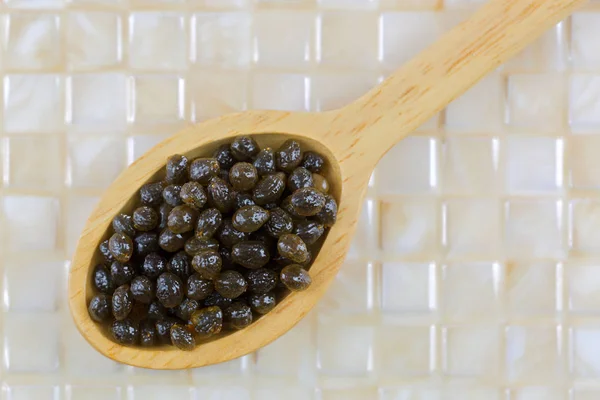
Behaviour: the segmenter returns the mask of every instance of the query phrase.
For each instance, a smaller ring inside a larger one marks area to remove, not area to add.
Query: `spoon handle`
[[[375,162],[397,142],[425,122],[476,83],[489,72],[516,54],[550,28],[565,18],[587,0],[491,0],[469,19],[456,27],[389,77],[381,84],[354,102],[338,111],[336,131],[347,133],[348,140],[355,145],[359,143],[367,147]]]

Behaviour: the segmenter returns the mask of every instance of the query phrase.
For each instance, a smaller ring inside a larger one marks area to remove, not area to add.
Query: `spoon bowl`
[[[343,262],[352,238],[371,173],[381,157],[396,143],[442,109],[485,75],[530,43],[547,29],[564,18],[586,0],[491,0],[468,20],[455,28],[375,88],[353,103],[341,109],[322,113],[295,113],[279,111],[252,111],[220,117],[186,129],[160,143],[126,169],[108,189],[91,215],[81,235],[73,260],[69,276],[69,303],[76,326],[90,344],[107,357],[126,364],[153,369],[181,369],[204,366],[240,357],[266,345],[284,334],[309,312],[326,290]],[[87,306],[92,296],[91,274],[94,267],[101,262],[97,246],[108,237],[113,216],[122,212],[131,213],[137,202],[139,189],[144,183],[161,180],[167,158],[175,154],[182,154],[190,159],[209,156],[221,144],[230,142],[238,135],[250,135],[263,147],[277,148],[287,139],[296,139],[304,150],[315,150],[327,159],[326,178],[339,205],[337,222],[329,231],[310,269],[312,284],[306,291],[289,294],[269,313],[242,330],[201,343],[193,351],[183,351],[171,346],[154,348],[126,347],[111,341],[107,331],[89,317]]]

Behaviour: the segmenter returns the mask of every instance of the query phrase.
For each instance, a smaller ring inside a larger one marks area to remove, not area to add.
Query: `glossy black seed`
[[[243,303],[239,302],[234,302],[223,310],[223,317],[225,324],[236,329],[242,329],[250,325],[253,320],[253,316],[251,308],[247,305]]]
[[[190,318],[190,325],[192,326],[196,333],[204,337],[211,336],[217,334],[222,330],[223,324],[223,314],[221,309],[217,306],[211,306],[195,311]]]
[[[193,299],[185,298],[180,305],[175,308],[175,315],[179,318],[185,321],[189,320],[192,313],[200,308],[199,302]]]
[[[278,200],[284,192],[286,185],[286,178],[285,174],[281,172],[266,176],[259,181],[253,190],[253,199],[257,205],[262,205],[274,202]]]
[[[94,268],[93,275],[93,284],[95,289],[100,292],[106,294],[112,294],[117,286],[114,281],[108,268],[104,264],[99,264]]]
[[[162,203],[159,208],[158,210],[159,220],[158,224],[157,229],[161,231],[167,228],[168,219],[168,215],[169,215],[173,207],[172,207],[166,203]]]
[[[250,306],[252,310],[260,314],[266,314],[274,308],[276,304],[276,299],[274,294],[271,291],[270,293],[258,294],[251,294],[248,299]]]
[[[142,275],[134,277],[131,283],[130,290],[133,297],[136,301],[142,303],[146,304],[150,304],[155,296],[155,290],[154,283],[149,277]]]
[[[213,158],[216,159],[221,169],[228,170],[234,165],[236,161],[230,149],[229,144],[223,144],[217,148],[213,154]]]
[[[133,243],[130,237],[123,233],[114,233],[109,240],[109,250],[112,255],[117,261],[125,263],[130,259],[133,253]]]
[[[180,183],[184,182],[187,176],[188,160],[185,156],[181,155],[174,155],[168,158],[166,166],[166,181],[171,184]]]
[[[310,265],[312,261],[312,254],[309,249],[307,253],[307,259],[303,262],[298,262],[294,261],[282,256],[278,253],[277,256],[273,257],[272,260],[276,262],[280,267],[286,266],[292,264],[299,264],[306,268],[306,267],[311,266]]]
[[[152,252],[156,252],[160,250],[160,246],[158,244],[158,235],[153,232],[145,232],[137,235],[133,240],[134,244],[134,256],[139,257],[144,257]]]
[[[223,297],[222,295],[215,291],[212,292],[204,301],[204,306],[208,307],[213,306],[217,306],[221,308],[222,309],[226,307],[231,304],[232,304],[233,300],[232,299]]]
[[[94,321],[99,322],[103,322],[107,320],[111,317],[111,307],[112,301],[110,296],[102,293],[94,296],[91,300],[88,307],[88,311],[90,316]]]
[[[251,234],[249,240],[254,241],[262,242],[268,248],[270,255],[272,250],[274,250],[273,253],[276,253],[276,238],[273,237],[266,232],[264,228],[257,231],[252,233]]]
[[[312,245],[317,242],[319,238],[323,235],[325,229],[323,225],[315,221],[304,220],[306,221],[298,221],[295,226],[293,233],[297,235],[308,245]]]
[[[212,178],[207,188],[208,200],[209,205],[217,209],[222,213],[226,213],[233,209],[235,204],[235,193],[229,185],[222,179],[216,177]]]
[[[243,241],[249,237],[248,233],[238,231],[233,225],[231,219],[227,218],[229,219],[224,219],[217,233],[217,237],[223,247],[224,246],[230,248],[234,245]]]
[[[159,342],[164,344],[171,343],[170,333],[171,327],[179,321],[175,318],[171,317],[166,317],[156,321],[155,325],[157,337]]]
[[[220,211],[215,208],[210,208],[201,212],[198,218],[196,226],[195,235],[200,238],[211,238],[217,231],[221,225],[223,219]]]
[[[125,319],[123,320],[117,320],[112,323],[111,328],[111,334],[114,340],[118,343],[124,345],[133,345],[137,344],[139,337],[139,329],[137,324],[133,321],[129,319]]]
[[[135,235],[136,231],[134,225],[133,218],[129,215],[121,213],[114,217],[113,222],[112,220],[112,225],[114,232],[119,233],[123,233],[131,237]]]
[[[182,302],[184,295],[184,286],[181,279],[177,275],[167,272],[166,272],[158,277],[156,284],[156,296],[162,305],[168,308],[176,307],[178,305]]]
[[[314,216],[324,207],[326,200],[326,196],[321,192],[313,188],[303,188],[295,191],[292,195],[290,201],[295,213],[302,216]]]
[[[235,212],[232,218],[232,223],[235,229],[242,232],[253,232],[259,229],[269,220],[270,212],[258,206],[247,206],[241,208]]]
[[[256,204],[252,198],[252,195],[248,193],[237,193],[235,201],[235,208],[236,210],[246,206],[251,206]]]
[[[290,139],[285,141],[275,153],[275,157],[277,168],[286,172],[292,172],[295,168],[299,166],[302,161],[302,151],[299,143],[294,140]]]
[[[167,271],[172,273],[180,277],[184,282],[189,277],[192,272],[191,263],[191,257],[184,251],[180,251],[173,256],[167,263]]]
[[[109,247],[109,239],[102,241],[100,245],[99,244],[99,249],[104,258],[104,260],[110,263],[110,262],[114,261],[114,258],[110,252]]]
[[[291,232],[294,226],[293,220],[291,216],[285,211],[281,208],[277,207],[270,211],[270,217],[264,226],[265,231],[270,235],[275,238],[277,238],[283,234]]]
[[[171,343],[178,348],[185,351],[190,351],[194,349],[196,345],[195,338],[192,332],[186,327],[180,324],[176,324],[171,327],[170,331],[170,335]]]
[[[192,260],[192,266],[201,278],[208,279],[212,280],[216,278],[221,270],[222,265],[222,261],[220,255],[217,251],[213,250],[208,250],[194,256]]]
[[[164,229],[161,233],[159,237],[159,246],[164,250],[168,252],[177,252],[183,248],[189,236],[186,234],[182,234],[174,233],[168,229]]]
[[[329,191],[330,187],[328,182],[326,178],[319,174],[315,173],[312,174],[313,182],[313,187],[326,195]]]
[[[116,287],[120,286],[131,281],[135,277],[136,273],[135,269],[133,265],[129,263],[121,263],[115,260],[111,265],[110,269],[110,273],[112,281]]]
[[[261,294],[269,292],[275,288],[277,284],[278,276],[276,272],[270,269],[264,268],[254,270],[250,271],[247,275],[248,288],[249,292]]]
[[[219,173],[217,177],[229,183],[229,170],[220,169]]]
[[[258,180],[258,173],[256,169],[252,164],[245,162],[238,162],[230,169],[229,174],[229,180],[234,190],[242,192],[250,190],[255,186]]]
[[[318,173],[318,172],[322,171],[325,165],[325,160],[322,156],[317,153],[310,151],[304,153],[302,162],[302,166],[312,172]]]
[[[220,255],[222,260],[222,270],[233,269],[235,266],[231,256],[231,250],[225,247],[220,247],[219,252]]]
[[[291,264],[283,268],[280,273],[280,280],[289,290],[294,291],[301,291],[305,290],[309,287],[312,282],[311,278],[307,271],[301,266],[297,264]]]
[[[293,192],[301,188],[310,187],[314,186],[313,176],[311,172],[306,169],[302,167],[298,167],[289,175],[287,183],[289,190]]]
[[[266,265],[270,257],[268,249],[264,243],[256,241],[247,241],[236,244],[232,248],[232,258],[234,262],[249,269],[257,269]]]
[[[163,198],[166,203],[173,207],[178,206],[183,204],[180,193],[182,186],[180,185],[171,184],[166,187],[165,188],[162,193]]]
[[[218,176],[220,170],[220,166],[217,159],[213,158],[198,158],[191,163],[189,172],[190,180],[197,182],[203,185],[207,185],[211,179]]]
[[[297,213],[295,208],[292,206],[291,199],[291,195],[284,198],[281,202],[280,207],[296,220],[301,220],[305,218]]]
[[[325,204],[322,208],[320,212],[315,215],[315,219],[321,223],[328,228],[334,225],[336,221],[338,208],[337,203],[331,195],[327,195]]]
[[[182,206],[177,206],[172,209],[168,217],[168,227],[171,232],[179,234],[185,233],[193,230],[197,221],[198,217],[198,211],[194,208],[188,205],[180,205]]]
[[[238,297],[246,291],[248,284],[241,273],[231,270],[222,272],[214,281],[215,290],[224,297],[233,299]]]
[[[266,147],[259,152],[254,161],[253,164],[257,171],[260,176],[263,176],[275,173],[276,171],[275,154],[272,148]]]
[[[140,266],[140,273],[152,279],[156,279],[167,270],[167,263],[166,259],[157,253],[150,253],[145,257],[143,262]]]
[[[133,298],[128,284],[119,286],[114,292],[111,301],[112,309],[112,313],[116,320],[121,320],[126,319],[133,307]]]
[[[294,262],[298,263],[302,263],[306,261],[309,256],[307,246],[298,235],[292,234],[285,234],[281,235],[278,241],[277,246],[278,253],[282,256]]]
[[[147,206],[143,206],[136,209],[133,213],[133,224],[135,228],[139,231],[149,231],[155,228],[158,224],[159,219],[158,215],[155,210]]]
[[[180,194],[182,201],[186,204],[195,208],[200,209],[204,206],[207,200],[207,196],[205,191],[201,184],[194,181],[183,184]]]
[[[164,306],[157,300],[154,300],[156,301],[151,302],[148,308],[147,316],[151,319],[162,319],[166,317],[167,316],[167,312]]]
[[[218,250],[219,246],[219,242],[213,238],[200,238],[194,236],[187,241],[184,247],[186,253],[191,256],[194,256],[208,250]]]
[[[145,319],[140,322],[140,345],[143,347],[151,347],[157,344],[158,339],[155,324],[152,320]]]
[[[258,145],[254,139],[248,136],[239,136],[231,143],[230,147],[233,157],[239,161],[248,161],[254,158],[258,154],[260,149]]]
[[[157,182],[153,183],[149,183],[144,185],[140,188],[140,195],[141,203],[145,205],[153,207],[161,204],[163,200],[162,193],[165,187],[166,186],[164,182]]]
[[[206,279],[202,278],[199,274],[195,273],[190,276],[187,281],[186,288],[186,296],[190,299],[199,301],[203,300],[209,296],[213,292],[214,288],[213,281]]]
[[[265,209],[270,211],[278,207],[278,204],[275,202],[271,203],[268,203],[262,206]]]

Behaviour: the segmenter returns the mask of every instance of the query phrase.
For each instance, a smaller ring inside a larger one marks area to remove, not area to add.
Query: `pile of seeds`
[[[211,158],[188,159],[180,155],[171,156],[166,163],[165,181],[145,184],[139,191],[140,204],[131,215],[119,214],[113,219],[111,236],[98,246],[104,262],[96,266],[92,275],[92,284],[96,292],[89,304],[88,310],[92,320],[105,324],[115,342],[126,345],[154,346],[170,343],[184,350],[194,349],[196,343],[226,330],[232,331],[246,327],[261,315],[268,313],[287,292],[305,290],[311,283],[308,269],[321,244],[327,229],[336,222],[337,203],[329,193],[329,184],[322,174],[326,166],[324,158],[315,152],[303,152],[298,142],[287,139],[278,150],[267,148],[261,149],[251,137],[242,136],[218,148]]]

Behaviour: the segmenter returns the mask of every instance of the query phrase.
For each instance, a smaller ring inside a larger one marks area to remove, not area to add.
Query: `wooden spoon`
[[[545,31],[566,17],[586,0],[491,0],[469,19],[452,30],[378,86],[353,103],[339,110],[321,113],[297,113],[278,111],[251,111],[221,117],[189,128],[162,142],[126,169],[110,187],[89,219],[78,244],[70,271],[69,290],[70,307],[76,324],[83,336],[102,354],[119,362],[152,369],[180,369],[203,366],[230,360],[257,350],[284,334],[311,310],[330,284],[344,259],[354,232],[370,175],[380,158],[395,144],[439,111],[483,77],[537,38]],[[137,191],[146,182],[160,179],[167,158],[174,154],[183,154],[191,158],[208,155],[220,144],[242,134],[253,134],[261,146],[278,147],[285,139],[294,138],[306,149],[313,149],[325,155],[329,164],[327,179],[340,206],[336,225],[331,229],[310,271],[314,284],[306,291],[289,295],[272,311],[245,329],[197,346],[194,351],[184,352],[170,346],[153,349],[120,346],[111,341],[101,327],[90,319],[87,308],[92,292],[90,275],[93,268],[100,260],[97,249],[100,242],[107,238],[113,216],[120,212],[131,212],[137,197]]]

